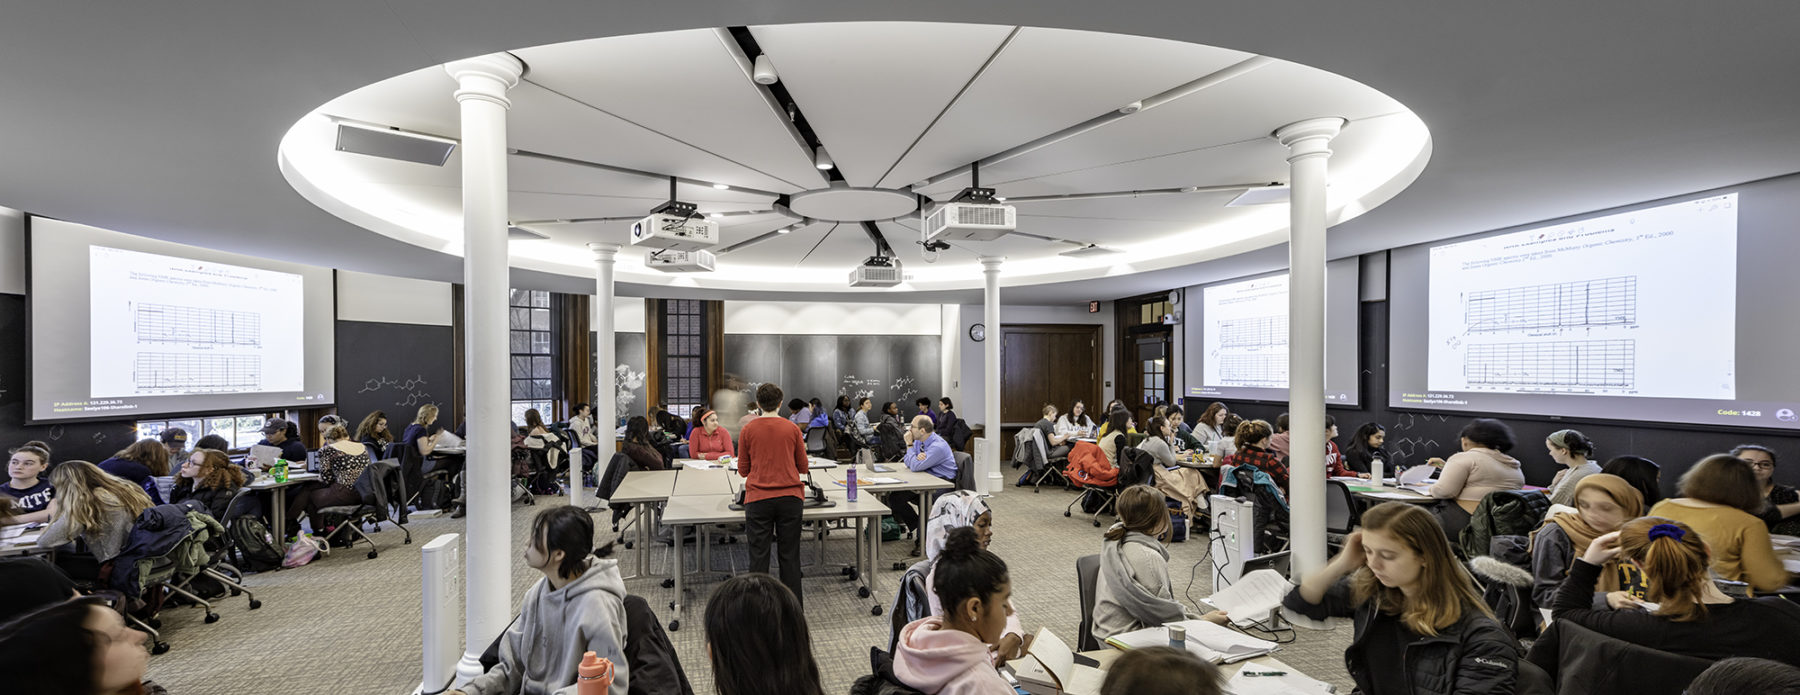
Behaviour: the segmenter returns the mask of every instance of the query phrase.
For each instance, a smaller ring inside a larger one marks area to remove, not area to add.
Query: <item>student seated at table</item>
[[[993,515],[983,496],[971,491],[949,491],[940,496],[933,505],[924,543],[925,562],[931,564],[924,577],[929,615],[943,616],[943,606],[934,591],[936,564],[946,545],[951,532],[959,528],[974,528],[977,543],[984,550],[988,549],[993,535]],[[1029,646],[1029,638],[1025,635],[1019,618],[1009,601],[1007,623],[1000,639],[993,646],[992,654],[996,666],[1007,661],[1023,657]]]
[[[938,400],[938,414],[934,419],[934,425],[937,432],[947,432],[950,428],[951,424],[959,420],[959,416],[953,411],[954,406],[950,398],[944,397]]]
[[[1362,514],[1362,528],[1347,537],[1342,550],[1323,569],[1309,575],[1285,597],[1284,606],[1317,621],[1331,617],[1353,617],[1354,633],[1345,655],[1349,673],[1359,692],[1369,695],[1448,695],[1452,693],[1515,693],[1519,645],[1491,613],[1475,583],[1452,551],[1442,527],[1431,513],[1405,502],[1386,502]],[[1591,586],[1582,590],[1584,607],[1590,600]]]
[[[1552,505],[1574,506],[1574,487],[1583,477],[1601,472],[1601,466],[1590,459],[1594,452],[1594,444],[1580,432],[1570,429],[1564,429],[1553,433],[1546,439],[1545,445],[1551,458],[1561,467],[1554,476],[1547,492]]]
[[[1709,543],[1697,529],[1679,521],[1651,515],[1625,523],[1618,531],[1597,537],[1569,569],[1569,575],[1553,600],[1553,618],[1567,620],[1605,635],[1661,651],[1709,659],[1743,656],[1766,658],[1800,666],[1800,606],[1779,597],[1734,599],[1721,592],[1708,575]],[[1645,575],[1648,602],[1658,604],[1654,611],[1640,605],[1620,610],[1596,609],[1591,598],[1602,568],[1616,558],[1639,567]]]
[[[1379,460],[1384,462],[1384,476],[1396,473],[1392,465],[1392,460],[1383,447],[1385,440],[1385,429],[1376,422],[1366,422],[1354,431],[1348,444],[1344,449],[1344,465],[1350,470],[1365,476],[1372,473],[1373,461]]]
[[[50,452],[37,441],[31,441],[12,450],[9,462],[9,479],[6,485],[0,487],[1,492],[16,503],[15,515],[7,522],[13,524],[44,523],[50,518],[49,507],[55,491],[44,475],[50,460]]]
[[[1660,466],[1649,459],[1638,456],[1625,455],[1609,459],[1602,468],[1602,472],[1622,478],[1642,495],[1646,510],[1663,500],[1660,484]]]
[[[573,409],[574,413],[569,420],[568,427],[574,432],[578,447],[595,447],[599,443],[595,433],[596,429],[593,419],[593,409],[588,403],[577,403]]]
[[[1135,423],[1129,411],[1122,405],[1117,405],[1106,410],[1104,420],[1095,436],[1098,441],[1105,441],[1112,432],[1122,431],[1128,434],[1137,434]],[[1113,424],[1114,414],[1124,414],[1125,424],[1121,427]]]
[[[1273,433],[1266,448],[1286,460],[1290,455],[1290,441],[1291,437],[1289,413],[1284,412],[1279,414],[1273,423]]]
[[[194,446],[195,450],[205,449],[209,449],[228,453],[231,447],[230,442],[220,435],[216,434],[208,434],[196,441]]]
[[[1777,461],[1777,456],[1772,448],[1754,444],[1740,444],[1729,452],[1750,464],[1758,484],[1760,493],[1765,499],[1766,505],[1757,515],[1770,529],[1772,533],[1784,535],[1800,535],[1800,512],[1800,494],[1794,487],[1775,483],[1773,479]]]
[[[897,403],[890,401],[883,404],[880,411],[881,415],[880,420],[877,424],[878,430],[881,424],[891,422],[899,429],[904,429],[904,422]]]
[[[813,652],[807,622],[800,603],[786,586],[767,574],[750,573],[732,577],[717,588],[707,602],[704,619],[706,652],[712,667],[714,685],[720,695],[823,695],[819,671]]]
[[[764,383],[757,388],[756,399],[764,414],[745,425],[740,436],[738,472],[745,480],[742,497],[751,572],[769,573],[771,544],[775,546],[779,559],[781,581],[803,603],[799,547],[805,494],[801,479],[808,472],[810,463],[800,429],[778,415],[783,393],[775,383]]]
[[[1355,471],[1347,466],[1346,461],[1335,440],[1340,434],[1334,417],[1328,414],[1325,418],[1326,442],[1326,465],[1328,477],[1354,477],[1367,478],[1368,474]]]
[[[1743,460],[1727,454],[1715,454],[1704,459],[1680,477],[1679,497],[1663,500],[1649,510],[1648,515],[1678,521],[1696,530],[1710,549],[1713,570],[1723,579],[1747,583],[1757,591],[1775,591],[1787,584],[1787,572],[1775,554],[1766,524],[1754,515],[1765,505],[1750,465]]]
[[[1224,438],[1220,441],[1220,449],[1217,453],[1221,456],[1229,456],[1236,451],[1235,437],[1236,429],[1246,420],[1240,414],[1233,412],[1227,414],[1219,427]]]
[[[840,394],[831,415],[831,424],[834,429],[842,431],[849,427],[852,414],[852,408],[849,396]]]
[[[1164,494],[1143,484],[1127,488],[1118,495],[1116,506],[1119,521],[1106,531],[1096,583],[1092,620],[1092,636],[1101,641],[1119,634],[1189,619],[1203,619],[1222,625],[1229,620],[1222,610],[1197,615],[1173,597],[1173,583],[1169,576],[1167,542],[1172,526]]]
[[[1221,487],[1226,487],[1225,482],[1236,467],[1249,465],[1267,475],[1285,496],[1288,488],[1289,474],[1286,462],[1268,448],[1273,429],[1265,420],[1250,420],[1242,423],[1235,428],[1234,439],[1235,452],[1220,460]]]
[[[1107,424],[1102,427],[1097,444],[1109,463],[1117,468],[1122,464],[1120,457],[1123,449],[1129,446],[1129,435],[1136,433],[1128,412],[1121,408],[1111,411],[1108,415]]]
[[[1532,572],[1534,576],[1532,599],[1539,609],[1548,609],[1568,573],[1571,562],[1597,537],[1617,530],[1626,522],[1642,516],[1645,508],[1639,493],[1622,478],[1602,473],[1586,476],[1575,486],[1574,499],[1576,511],[1552,514],[1530,538]],[[1596,608],[1607,606],[1617,609],[1635,606],[1647,593],[1641,573],[1635,566],[1614,560],[1602,568],[1593,601]]]
[[[323,434],[325,445],[319,451],[319,471],[321,478],[318,485],[307,486],[289,501],[287,528],[298,528],[298,519],[302,513],[307,515],[314,534],[326,534],[331,530],[324,526],[320,511],[326,507],[359,505],[364,497],[354,489],[355,482],[372,462],[372,453],[361,443],[350,440],[344,426],[333,426]],[[349,546],[349,538],[344,538],[340,542]]]
[[[1042,409],[1042,417],[1033,425],[1041,433],[1047,448],[1047,460],[1066,458],[1073,445],[1070,435],[1059,432],[1056,426],[1057,414],[1056,406],[1049,404],[1045,404]]]
[[[127,625],[120,613],[95,598],[79,598],[52,604],[24,614],[0,626],[0,671],[3,675],[5,692],[22,694],[167,695],[162,687],[144,680],[150,655],[145,646],[147,635]]]
[[[667,470],[670,464],[651,442],[648,418],[641,416],[634,416],[627,422],[625,436],[620,450],[630,458],[634,470]]]
[[[196,448],[186,459],[178,472],[176,483],[171,493],[171,502],[178,503],[192,499],[202,504],[213,518],[223,523],[231,501],[245,484],[246,480],[243,470],[231,462],[224,452],[211,449]]]
[[[592,517],[583,509],[564,505],[543,510],[534,517],[524,555],[525,563],[543,575],[525,594],[518,617],[500,638],[499,663],[452,694],[481,695],[509,695],[549,693],[574,685],[584,653],[590,651],[614,664],[614,679],[608,692],[612,695],[627,695],[631,671],[623,650],[626,641],[625,586],[616,560],[590,556],[595,543]]]
[[[1497,491],[1523,489],[1524,477],[1518,460],[1504,453],[1513,447],[1515,439],[1509,427],[1497,419],[1477,418],[1465,425],[1459,434],[1461,451],[1448,459],[1430,458],[1428,464],[1442,468],[1438,478],[1428,491],[1433,498],[1455,500],[1455,505],[1442,505],[1438,518],[1452,538],[1468,526],[1472,513],[1487,494]]]
[[[710,410],[701,412],[697,420],[698,428],[691,433],[689,441],[692,454],[696,459],[716,460],[722,457],[734,456],[734,446],[728,431],[720,425],[717,413]]]
[[[925,617],[907,624],[897,638],[893,668],[897,680],[928,695],[1013,695],[1015,690],[998,672],[989,658],[989,646],[998,643],[1005,631],[1010,610],[1010,579],[1005,562],[981,546],[972,527],[952,529],[936,564],[934,589],[945,614]]]
[[[1086,414],[1084,401],[1077,400],[1073,402],[1068,411],[1057,418],[1056,423],[1056,432],[1066,438],[1084,438],[1095,432],[1096,428],[1092,419]]]
[[[814,428],[831,427],[831,414],[824,409],[819,398],[814,398],[809,401],[809,406],[812,412],[812,417],[805,426],[809,429]]]
[[[1223,685],[1225,680],[1216,666],[1203,660],[1191,651],[1161,646],[1125,650],[1108,667],[1099,695],[1220,695],[1225,692]]]
[[[1226,405],[1221,402],[1212,402],[1202,411],[1194,421],[1192,428],[1193,436],[1199,443],[1199,448],[1209,453],[1219,453],[1217,448],[1225,436],[1222,430],[1223,422],[1230,412]]]
[[[384,458],[387,446],[394,441],[394,435],[389,429],[386,415],[382,410],[376,410],[368,414],[357,426],[355,434],[355,439],[371,449],[374,458]]]
[[[872,400],[868,397],[861,397],[856,400],[852,418],[851,429],[864,440],[872,444],[875,442],[875,427],[869,418],[872,407]]]
[[[813,414],[810,409],[810,405],[807,401],[797,398],[789,400],[787,406],[790,412],[788,419],[795,424],[803,429],[809,426],[812,419]]]
[[[263,429],[264,439],[258,442],[258,446],[272,446],[281,450],[280,457],[292,464],[297,463],[303,468],[308,457],[306,447],[298,438],[296,426],[283,418],[275,417],[266,420]],[[260,469],[265,469],[273,465],[274,461],[256,461],[255,466]],[[433,420],[436,415],[436,406],[431,406]]]
[[[1200,453],[1207,453],[1206,448],[1194,434],[1193,429],[1185,422],[1185,412],[1180,406],[1170,406],[1166,412],[1166,418],[1170,425],[1172,435],[1171,440],[1178,451],[1196,451]]]
[[[566,467],[566,462],[562,461],[562,438],[546,426],[539,411],[533,407],[524,412],[525,427],[524,446],[528,449],[544,452],[546,464],[552,471],[559,471]]]
[[[161,433],[158,439],[168,453],[168,459],[172,464],[185,459],[187,452],[187,444],[190,437],[184,428],[167,428]]]
[[[98,563],[104,564],[119,554],[138,516],[154,504],[141,486],[106,473],[93,464],[85,461],[73,460],[60,463],[49,474],[50,483],[59,492],[51,502],[49,524],[36,543],[40,548],[53,548],[81,540]]]
[[[100,469],[112,475],[129,481],[142,487],[153,503],[159,505],[165,503],[154,478],[169,475],[169,463],[167,449],[156,439],[140,439],[97,465]],[[304,453],[299,460],[305,461]]]
[[[1210,490],[1204,477],[1199,470],[1181,465],[1176,456],[1173,441],[1176,435],[1172,424],[1163,417],[1153,417],[1147,424],[1147,435],[1139,445],[1140,449],[1150,454],[1157,464],[1152,470],[1152,481],[1155,487],[1165,493],[1168,497],[1181,503],[1183,512],[1192,520],[1202,511],[1198,501]]]

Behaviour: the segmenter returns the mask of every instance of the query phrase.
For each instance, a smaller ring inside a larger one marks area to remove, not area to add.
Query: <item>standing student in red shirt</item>
[[[769,573],[771,540],[778,546],[781,582],[803,601],[799,549],[804,493],[801,478],[808,470],[809,464],[803,436],[798,426],[778,414],[784,393],[776,384],[764,383],[756,390],[756,400],[763,414],[745,423],[739,436],[738,472],[746,479],[744,494],[745,529],[750,549],[750,572]]]

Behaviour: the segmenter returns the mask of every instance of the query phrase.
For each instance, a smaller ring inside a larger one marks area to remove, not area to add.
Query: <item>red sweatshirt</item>
[[[800,477],[808,471],[809,463],[803,436],[795,424],[779,416],[765,416],[752,419],[743,426],[739,436],[738,473],[746,479],[744,503],[786,496],[804,498],[804,492]]]
[[[689,434],[690,451],[693,457],[709,460],[716,460],[723,456],[734,456],[734,449],[730,434],[724,427],[716,427],[712,435],[707,434],[704,427],[694,428]]]

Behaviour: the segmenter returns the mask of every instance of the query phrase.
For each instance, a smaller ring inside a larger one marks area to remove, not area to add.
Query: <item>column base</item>
[[[465,652],[464,656],[459,661],[456,667],[456,675],[450,688],[454,689],[460,689],[485,672],[480,662],[481,653],[477,652]]]

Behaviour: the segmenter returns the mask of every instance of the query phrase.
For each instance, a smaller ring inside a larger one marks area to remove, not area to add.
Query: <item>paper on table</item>
[[[1794,550],[1800,550],[1800,537],[1785,535],[1772,534],[1770,537],[1775,548],[1780,549],[1784,548]]]
[[[435,448],[451,448],[449,449],[461,448],[465,443],[463,439],[450,430],[446,429],[440,431],[436,436]]]
[[[681,461],[684,466],[691,469],[702,470],[709,470],[722,468],[725,467],[720,464],[705,460],[687,459]]]
[[[1226,588],[1205,599],[1208,603],[1227,612],[1233,623],[1239,626],[1246,626],[1255,622],[1266,621],[1270,613],[1279,607],[1292,586],[1284,576],[1272,569],[1263,569],[1248,573]]]
[[[1186,629],[1185,643],[1188,650],[1212,663],[1230,663],[1267,654],[1276,647],[1276,643],[1256,638],[1210,622],[1195,619],[1125,633],[1107,638],[1106,643],[1122,649],[1130,649],[1168,645],[1168,625],[1180,625]]]
[[[1419,493],[1409,492],[1364,492],[1363,495],[1367,497],[1398,500],[1419,500],[1421,496]]]
[[[25,525],[21,524],[14,524],[16,525],[0,526],[0,540],[10,540],[23,535],[26,529]]]
[[[282,450],[278,447],[266,445],[252,445],[250,448],[250,458],[259,463],[265,466],[271,465],[282,456]]]
[[[1304,675],[1274,658],[1267,658],[1255,664],[1246,664],[1226,683],[1226,690],[1237,695],[1328,695],[1335,692],[1335,687]],[[1282,673],[1284,675],[1249,675],[1254,674]]]
[[[1436,469],[1431,466],[1415,466],[1404,471],[1398,476],[1398,481],[1400,485],[1410,485],[1428,481]]]
[[[860,478],[857,480],[859,487],[864,486],[889,485],[904,483],[901,479],[885,477],[871,477],[869,478]],[[841,486],[847,487],[849,482],[847,480],[834,480],[833,482]]]

